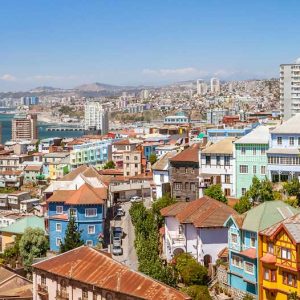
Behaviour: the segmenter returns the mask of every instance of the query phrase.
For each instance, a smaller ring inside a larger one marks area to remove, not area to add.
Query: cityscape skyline
[[[293,63],[300,55],[297,48],[292,46],[300,42],[297,29],[300,22],[297,16],[297,1],[290,0],[288,5],[279,1],[253,1],[246,3],[231,1],[225,4],[216,0],[207,2],[193,1],[186,2],[176,1],[154,1],[150,4],[139,1],[123,1],[105,2],[91,1],[87,4],[77,1],[53,1],[41,4],[36,0],[31,0],[21,3],[13,0],[6,3],[0,13],[0,29],[2,45],[0,52],[2,59],[0,71],[0,91],[20,91],[43,85],[68,88],[85,83],[98,82],[121,85],[154,85],[201,78],[217,77],[221,80],[237,80],[279,77],[279,66],[283,63]]]

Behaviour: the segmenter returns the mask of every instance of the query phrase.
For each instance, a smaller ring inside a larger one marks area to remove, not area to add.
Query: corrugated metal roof
[[[33,265],[33,268],[46,271],[55,275],[76,280],[91,285],[96,286],[100,288],[143,299],[156,300],[177,300],[192,299],[179,291],[153,279],[141,273],[133,271],[126,266],[114,260],[105,253],[86,246],[82,246],[75,249],[42,262]]]
[[[232,154],[233,152],[233,143],[236,139],[237,138],[230,137],[228,138],[226,138],[215,143],[201,151],[201,153],[206,154]]]
[[[275,128],[271,133],[282,134],[300,134],[300,125],[299,127],[300,121],[300,114],[296,114],[296,115],[292,117],[286,121],[282,124]]]

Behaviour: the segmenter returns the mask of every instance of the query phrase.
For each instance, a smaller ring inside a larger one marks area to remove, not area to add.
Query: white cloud
[[[5,74],[1,76],[0,79],[0,80],[7,81],[15,81],[16,79],[16,77],[10,74]]]
[[[78,78],[75,76],[70,75],[66,76],[50,75],[36,75],[32,76],[25,78],[30,81],[46,81],[51,80],[49,81],[62,80],[68,80]]]
[[[158,70],[150,69],[144,69],[142,72],[143,74],[148,75],[164,77],[183,76],[189,75],[190,76],[202,75],[203,76],[207,73],[196,68],[192,67],[185,67],[185,68],[165,69],[156,69]]]

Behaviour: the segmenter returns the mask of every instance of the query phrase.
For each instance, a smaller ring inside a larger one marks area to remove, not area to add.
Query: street
[[[134,270],[138,270],[138,260],[135,249],[134,244],[135,237],[134,228],[132,224],[130,215],[129,210],[131,206],[131,202],[126,202],[120,205],[125,212],[125,216],[116,219],[111,221],[111,227],[123,227],[124,237],[122,241],[123,255],[117,256],[113,256],[114,259],[122,263],[123,263],[129,267]],[[144,199],[144,204],[148,209],[151,205],[151,201],[149,196]],[[112,244],[111,247],[112,250]]]

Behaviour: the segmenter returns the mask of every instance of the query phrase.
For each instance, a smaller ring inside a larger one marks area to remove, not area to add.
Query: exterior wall
[[[252,183],[252,179],[255,175],[261,180],[268,176],[267,169],[268,164],[266,152],[269,149],[268,144],[240,144],[236,143],[234,151],[235,167],[236,197],[241,197],[244,191],[249,189]],[[248,173],[240,173],[240,167],[244,165],[248,166]],[[243,155],[242,148],[245,152]]]
[[[64,241],[65,233],[68,224],[69,218],[69,208],[76,208],[77,210],[76,222],[78,227],[78,229],[82,231],[81,236],[84,242],[89,245],[94,246],[98,244],[98,240],[99,234],[103,234],[104,226],[103,227],[104,218],[103,205],[88,205],[69,206],[62,203],[49,203],[49,209],[48,213],[49,219],[49,229],[50,251],[59,251],[59,244],[57,243],[57,239],[61,239],[62,243]],[[57,215],[56,212],[56,206],[63,206],[63,213],[68,215],[68,220],[62,220],[53,216]],[[97,216],[93,217],[85,217],[85,208],[97,208]],[[89,234],[88,229],[89,226],[94,226],[95,228],[94,233]],[[56,224],[61,224],[61,231],[56,231]]]
[[[2,239],[1,252],[2,252],[6,249],[7,245],[14,242],[15,240],[14,234],[10,233],[2,232],[1,235],[2,235]]]
[[[199,167],[198,163],[184,162],[170,162],[170,177],[172,196],[178,200],[185,201],[191,201],[199,198],[198,185],[198,181]]]
[[[142,156],[141,152],[140,152],[134,151],[136,152],[127,152],[123,153],[123,164],[124,176],[135,176],[142,173]]]
[[[162,184],[170,182],[169,181],[169,171],[167,170],[162,171],[160,170],[153,170],[153,180],[155,184],[156,188],[156,197],[159,198],[163,196],[163,191]]]
[[[235,196],[235,187],[234,164],[233,155],[227,155],[205,154],[201,154],[200,183],[201,195],[203,195],[203,190],[206,186],[205,183],[212,184],[220,183],[222,187],[224,193],[226,189],[231,191],[229,196]],[[209,156],[211,160],[210,165],[206,165],[206,156]],[[229,158],[229,165],[225,165],[225,156]],[[217,165],[217,157],[220,157],[220,161]],[[229,181],[226,182],[226,178],[224,178],[229,176]]]

